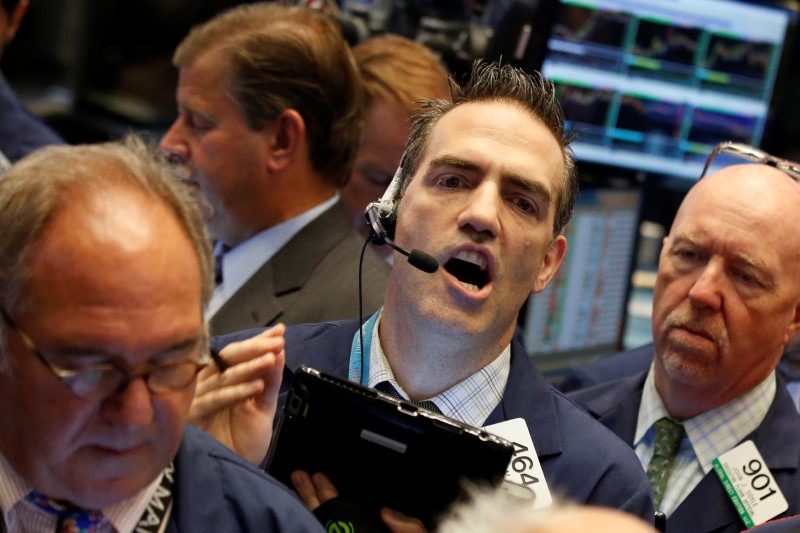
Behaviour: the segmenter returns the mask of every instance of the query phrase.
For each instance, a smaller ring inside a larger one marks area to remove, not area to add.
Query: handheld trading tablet
[[[321,472],[328,476],[341,496],[357,503],[362,510],[377,517],[381,507],[388,507],[423,521],[429,528],[436,524],[437,517],[462,495],[464,480],[480,486],[501,484],[514,449],[509,441],[372,389],[301,366],[296,372],[268,454],[266,471],[291,488],[290,474],[297,469],[310,473]]]

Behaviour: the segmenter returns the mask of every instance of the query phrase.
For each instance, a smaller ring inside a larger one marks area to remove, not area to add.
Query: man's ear
[[[306,146],[306,129],[305,122],[300,113],[293,109],[284,109],[266,130],[268,136],[269,148],[268,166],[270,171],[284,170],[298,155]]]
[[[566,254],[567,246],[566,236],[558,235],[551,243],[543,258],[542,265],[534,281],[532,289],[532,293],[538,293],[544,290],[548,285],[560,266]]]
[[[796,306],[794,312],[794,316],[792,320],[786,329],[784,341],[784,344],[787,344],[800,330],[800,301]]]

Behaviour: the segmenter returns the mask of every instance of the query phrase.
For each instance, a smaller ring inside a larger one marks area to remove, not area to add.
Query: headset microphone
[[[420,250],[416,249],[411,250],[410,252],[395,244],[393,240],[389,237],[380,220],[380,216],[377,209],[371,207],[377,202],[373,202],[365,213],[372,229],[370,236],[370,241],[377,245],[381,245],[385,244],[407,257],[409,264],[427,273],[432,273],[438,270],[439,264],[436,258]]]
[[[439,263],[434,257],[418,249],[414,249],[409,252],[396,244],[392,239],[396,223],[397,198],[402,180],[403,155],[399,166],[392,180],[384,194],[378,201],[372,202],[366,208],[365,215],[371,229],[370,234],[370,241],[376,245],[387,245],[407,257],[409,264],[426,273],[432,273],[438,271]]]

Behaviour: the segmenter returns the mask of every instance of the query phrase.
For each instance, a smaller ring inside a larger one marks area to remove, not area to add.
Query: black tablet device
[[[296,371],[267,459],[267,472],[292,488],[290,474],[296,470],[325,473],[342,496],[375,517],[384,506],[421,520],[430,528],[436,525],[439,516],[462,494],[464,483],[497,485],[501,483],[513,452],[512,443],[478,428],[467,425],[374,390],[303,366]]]

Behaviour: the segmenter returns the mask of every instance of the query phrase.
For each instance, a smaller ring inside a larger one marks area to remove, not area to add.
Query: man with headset
[[[286,387],[292,370],[302,364],[413,400],[429,400],[446,416],[476,426],[503,424],[516,441],[530,443],[531,460],[541,465],[544,479],[534,487],[538,497],[551,490],[578,502],[618,508],[654,520],[649,485],[632,451],[551,387],[532,364],[523,347],[513,340],[518,312],[530,293],[542,292],[562,262],[567,246],[562,232],[570,217],[578,185],[575,162],[563,129],[563,117],[551,82],[507,65],[477,63],[471,79],[462,89],[454,90],[454,102],[433,101],[415,121],[401,167],[383,198],[368,209],[378,242],[385,241],[410,260],[397,255],[381,310],[368,318],[361,329],[358,321],[290,326],[286,331]],[[312,509],[327,490],[319,477],[297,472],[292,480],[301,496]],[[237,401],[235,394],[224,395],[212,387],[197,399],[208,410]],[[249,332],[217,339],[216,348],[253,334]],[[244,371],[228,376],[227,384],[255,376]],[[386,511],[381,516],[387,523],[397,517]]]

